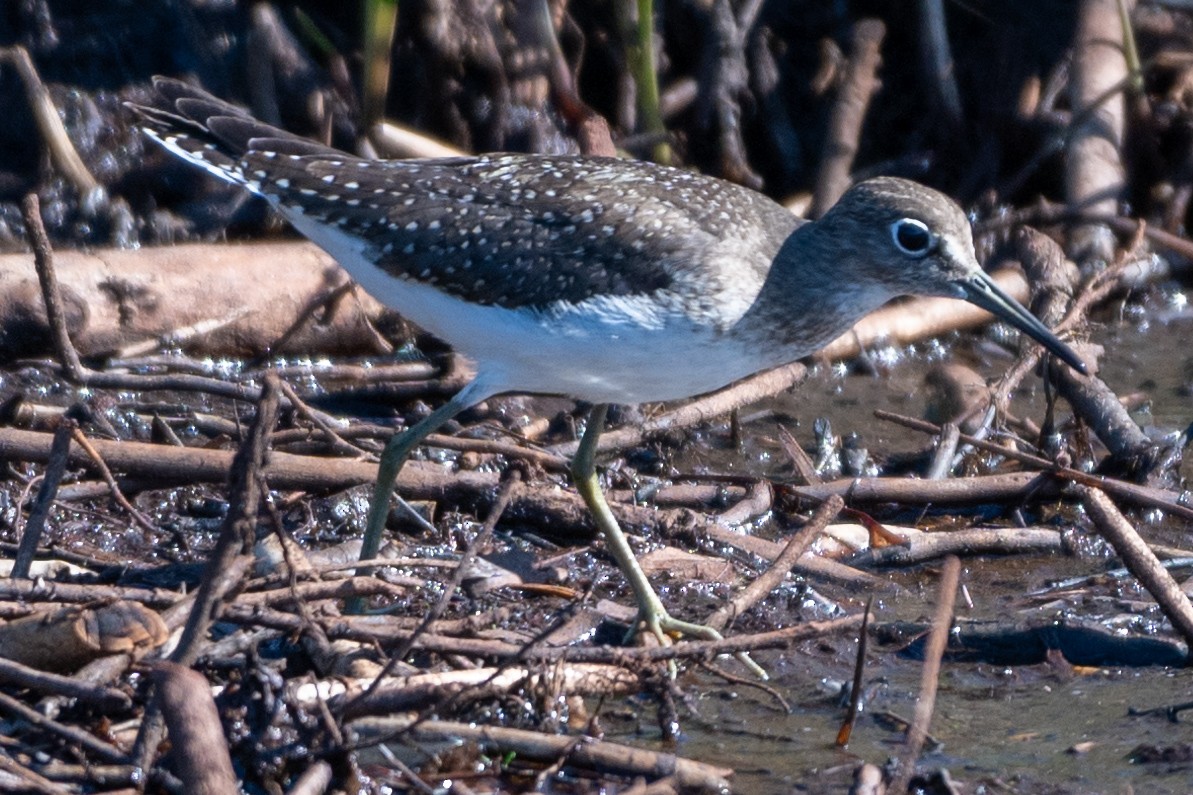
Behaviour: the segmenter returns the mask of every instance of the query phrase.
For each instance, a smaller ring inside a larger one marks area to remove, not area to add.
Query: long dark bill
[[[1086,366],[1077,355],[1048,328],[1017,301],[1006,293],[984,272],[980,272],[971,279],[961,284],[966,300],[990,312],[1028,335],[1045,347],[1051,353],[1077,371],[1083,374],[1087,373]]]

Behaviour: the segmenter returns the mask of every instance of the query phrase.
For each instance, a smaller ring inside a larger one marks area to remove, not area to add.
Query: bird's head
[[[981,307],[1035,339],[1053,354],[1082,373],[1086,369],[1079,357],[1015,299],[1005,293],[977,264],[970,224],[963,210],[945,194],[911,181],[887,176],[864,181],[850,188],[816,225],[828,233],[826,238],[841,242],[840,257],[850,265],[848,276],[860,289],[893,295],[943,296],[962,299]]]

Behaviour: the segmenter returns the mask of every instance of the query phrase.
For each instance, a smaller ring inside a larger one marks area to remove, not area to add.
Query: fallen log
[[[55,251],[55,263],[71,338],[83,358],[99,357],[160,342],[204,355],[252,357],[267,353],[300,352],[305,355],[358,355],[384,352],[372,324],[384,311],[383,306],[359,289],[343,300],[331,301],[331,311],[320,311],[287,338],[281,350],[274,349],[297,319],[329,300],[349,279],[330,256],[308,242],[271,242],[247,244],[194,244],[134,250]],[[30,254],[0,255],[0,359],[40,356],[52,350],[42,297]]]

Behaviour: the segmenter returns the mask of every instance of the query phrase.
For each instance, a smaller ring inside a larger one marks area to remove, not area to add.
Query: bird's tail
[[[139,118],[143,131],[169,151],[203,168],[221,179],[243,186],[260,193],[260,178],[249,172],[244,156],[249,152],[271,152],[273,157],[294,157],[342,154],[333,149],[256,120],[243,109],[219,99],[201,89],[179,80],[160,76],[152,79],[156,93],[149,104],[125,103]]]

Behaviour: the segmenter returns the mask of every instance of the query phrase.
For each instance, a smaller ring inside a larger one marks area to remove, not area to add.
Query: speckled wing
[[[560,156],[502,155],[444,160],[380,161],[309,156],[292,159],[252,150],[243,157],[250,174],[268,173],[259,189],[287,211],[299,212],[369,243],[379,266],[393,276],[421,281],[469,302],[507,307],[547,307],[558,302],[579,303],[595,296],[625,296],[679,290],[701,278],[700,264],[745,225],[742,213],[772,212],[776,217],[774,250],[797,222],[770,201],[731,184],[675,169],[662,170],[627,160]]]
[[[724,268],[701,267],[711,259],[733,257],[742,250],[774,254],[798,222],[778,205],[752,191],[691,172],[621,159],[507,154],[469,158],[375,161],[360,159],[260,123],[241,110],[180,81],[158,79],[159,102],[150,106],[132,106],[144,119],[147,131],[171,150],[194,161],[221,178],[242,184],[270,200],[285,215],[300,214],[319,223],[303,225],[314,241],[325,246],[328,235],[347,236],[364,244],[367,256],[392,276],[428,284],[456,297],[479,304],[544,309],[564,303],[577,304],[596,296],[617,297],[672,291],[682,300],[719,292],[704,282],[713,274],[724,279]],[[748,289],[756,289],[771,262],[735,262]],[[743,230],[763,228],[771,239],[743,241],[735,237]]]

